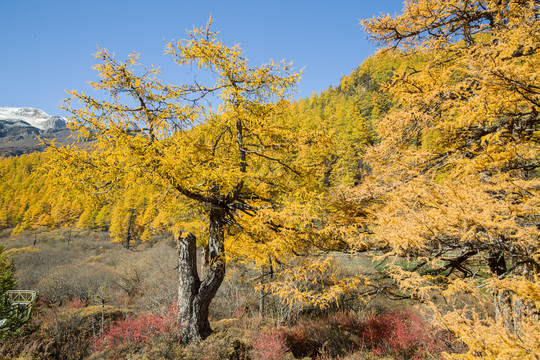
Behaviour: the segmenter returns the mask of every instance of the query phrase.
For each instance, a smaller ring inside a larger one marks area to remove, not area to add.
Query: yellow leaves
[[[495,280],[495,284],[498,289],[503,290],[508,290],[515,294],[524,301],[534,305],[537,309],[540,308],[540,285],[538,282],[538,278],[539,274],[536,273],[532,274],[526,274],[529,276],[513,276]]]
[[[540,354],[538,346],[540,339],[540,323],[534,313],[537,308],[538,290],[537,284],[522,277],[510,277],[504,280],[488,279],[460,279],[456,278],[441,282],[429,275],[423,276],[415,272],[407,271],[395,265],[389,269],[390,277],[397,282],[400,289],[414,298],[423,301],[431,312],[431,316],[440,326],[449,330],[467,346],[464,353],[445,354],[447,358],[458,359],[514,359],[520,357],[527,359],[536,359]],[[510,329],[501,322],[495,321],[490,314],[492,310],[494,292],[511,291],[512,302],[515,309],[512,321],[515,325],[515,329]]]
[[[363,22],[373,37],[388,46],[402,46],[410,55],[420,51],[428,56],[426,65],[398,73],[389,89],[402,108],[380,123],[381,144],[366,152],[374,175],[364,183],[363,204],[375,219],[374,237],[388,245],[389,255],[424,257],[413,273],[396,266],[389,272],[403,291],[432,303],[434,309],[438,308],[443,324],[469,346],[469,352],[455,358],[538,358],[539,324],[533,313],[538,311],[537,267],[540,233],[537,226],[540,183],[538,177],[538,114],[540,53],[537,46],[540,40],[537,2],[524,1],[486,1],[480,2],[413,0],[405,2],[403,15],[383,16]],[[516,326],[503,325],[491,319],[490,311],[495,311]],[[511,294],[503,305],[498,301],[504,294]],[[511,307],[514,317],[502,314]],[[444,306],[436,299],[444,296]]]
[[[293,131],[296,124],[287,117],[288,95],[299,79],[288,63],[271,61],[258,67],[250,67],[239,46],[226,46],[210,28],[211,20],[206,26],[189,31],[187,40],[168,42],[165,50],[180,65],[195,65],[202,70],[211,70],[214,79],[177,86],[167,85],[157,77],[158,69],[147,69],[137,62],[138,56],[133,54],[124,61],[118,60],[106,50],[100,48],[96,55],[101,63],[95,67],[101,79],[91,85],[109,95],[103,100],[73,90],[65,108],[73,113],[72,129],[79,130],[85,140],[94,140],[89,151],[76,147],[61,147],[56,149],[64,178],[71,177],[81,190],[99,194],[106,205],[100,207],[99,226],[110,226],[112,235],[116,240],[129,239],[130,231],[139,238],[149,239],[154,232],[172,229],[174,233],[193,232],[202,244],[208,237],[208,212],[213,207],[223,207],[227,214],[226,238],[225,242],[228,258],[250,259],[260,264],[296,251],[304,252],[311,246],[309,226],[316,213],[308,204],[321,188],[312,177],[318,169],[316,149],[324,134],[317,134],[310,130]],[[85,223],[98,222],[93,212],[85,211]],[[217,97],[219,107],[212,107],[210,101]]]
[[[437,37],[446,38],[445,20],[460,22],[459,13],[474,12],[477,5],[454,1],[450,4],[431,1],[412,1],[406,3],[403,15],[392,17],[386,16],[366,22],[376,36],[386,36],[393,41],[409,41],[420,48],[429,43],[431,60],[428,66],[396,77],[391,91],[405,107],[381,122],[379,130],[384,142],[368,153],[380,181],[396,184],[398,189],[392,192],[384,212],[378,215],[381,237],[395,240],[393,246],[420,249],[440,236],[460,239],[464,244],[468,241],[489,241],[507,227],[504,237],[521,228],[516,218],[525,211],[523,206],[510,206],[510,200],[502,203],[485,192],[493,191],[477,180],[481,172],[494,174],[505,171],[519,177],[521,167],[535,164],[539,150],[537,142],[531,141],[529,136],[515,127],[516,123],[529,117],[528,113],[534,107],[516,86],[522,86],[530,91],[531,81],[525,78],[535,79],[538,72],[523,62],[538,63],[538,55],[534,52],[513,62],[504,51],[515,52],[521,41],[529,42],[529,38],[518,35],[521,29],[538,26],[530,22],[513,27],[503,27],[484,36],[478,34],[464,49],[463,44],[437,44]],[[528,18],[516,13],[519,7],[525,12],[531,10],[523,3],[509,2],[509,7],[498,10],[508,12],[504,15],[515,20]],[[432,30],[428,36],[435,42],[422,43],[414,33],[421,30]],[[465,232],[459,233],[459,219],[464,217]],[[448,189],[428,182],[435,181],[449,185]],[[469,24],[478,27],[477,33],[488,30],[477,24]],[[427,175],[425,183],[418,176],[418,172]],[[400,236],[400,228],[409,230]],[[480,11],[477,16],[488,16]],[[535,235],[526,237],[532,241]]]
[[[427,301],[432,300],[433,292],[439,289],[438,285],[433,285],[431,276],[423,276],[418,273],[405,270],[398,266],[393,265],[388,268],[388,274],[398,285],[399,289],[410,295],[414,300]]]
[[[516,187],[510,184],[494,186],[482,183],[476,176],[452,181],[447,180],[442,184],[431,183],[420,178],[415,179],[389,192],[384,198],[385,202],[384,206],[376,212],[376,237],[394,248],[403,251],[430,251],[434,241],[440,240],[460,247],[466,244],[476,244],[481,247],[486,243],[490,243],[501,236],[521,244],[535,244],[538,232],[530,227],[522,229],[523,221],[532,214],[536,201],[529,202],[515,191]],[[528,189],[530,198],[537,199],[538,193],[534,185],[537,181],[531,182],[519,182],[519,186]],[[496,192],[508,194],[505,201],[494,198],[489,194]]]
[[[18,158],[8,158],[0,161],[0,219],[0,228],[15,228],[13,232],[15,234],[27,229],[48,228],[72,225],[81,212],[80,207],[81,199],[77,199],[65,189],[57,187],[57,176],[46,173],[46,165],[51,159],[50,155],[37,153],[22,156]]]
[[[518,358],[529,359],[537,359],[540,355],[540,351],[538,345],[540,342],[540,322],[531,318],[525,318],[519,321],[519,332],[511,332],[501,324],[495,322],[489,319],[480,317],[475,311],[467,310],[449,312],[440,318],[442,324],[455,334],[468,345],[468,351],[464,354],[455,354],[447,355],[448,358],[459,359],[514,359]]]
[[[405,146],[418,146],[418,141],[422,139],[431,151],[440,154],[458,148],[464,152],[475,156],[457,164],[456,172],[499,169],[513,166],[517,163],[533,163],[538,146],[527,133],[516,129],[516,123],[508,119],[517,116],[523,121],[534,111],[539,60],[538,55],[531,42],[539,42],[536,20],[528,21],[532,16],[527,4],[510,2],[509,8],[505,10],[505,16],[516,21],[516,26],[501,26],[495,33],[475,23],[470,27],[479,26],[473,41],[464,48],[462,44],[451,44],[443,47],[432,45],[430,51],[431,60],[429,66],[396,76],[391,91],[405,108],[402,112],[394,115],[381,123],[380,131],[386,142],[399,141]],[[396,23],[409,17],[417,23],[423,21],[407,12],[425,6],[436,10],[438,5],[431,1],[413,2],[402,17],[396,17]],[[465,4],[441,5],[456,12]],[[416,45],[420,42],[414,35],[401,34]],[[436,29],[439,13],[435,10],[430,15],[433,19],[433,25]],[[458,11],[476,11],[472,8],[464,8]],[[400,35],[388,33],[390,37],[397,39]],[[436,30],[430,37],[437,37]],[[520,9],[529,15],[521,14]],[[481,10],[478,16],[484,16]]]
[[[213,71],[217,76],[216,82],[212,87],[219,91],[219,96],[221,100],[220,112],[224,113],[231,112],[236,115],[243,112],[247,112],[253,115],[262,110],[271,102],[279,102],[289,90],[293,88],[299,79],[299,74],[291,73],[292,67],[283,62],[278,64],[272,61],[268,64],[251,69],[239,45],[227,46],[216,38],[217,33],[210,31],[211,18],[206,27],[196,28],[189,32],[190,38],[182,41],[173,41],[167,44],[166,53],[175,57],[175,61],[180,65],[196,64],[198,68],[203,68]],[[260,116],[249,116],[253,120],[263,118]]]
[[[460,14],[471,10],[474,4],[455,0],[451,1],[441,2],[432,0],[416,1],[409,0],[404,3],[403,14],[394,16],[387,14],[370,19],[361,21],[362,24],[375,40],[389,44],[394,43],[404,47],[423,46],[423,47],[434,46],[443,47],[453,40],[452,38],[461,27],[465,26],[466,20],[461,18]]]
[[[360,287],[370,282],[360,276],[348,278],[339,277],[332,258],[329,257],[320,259],[303,259],[298,263],[278,273],[278,279],[269,283],[261,284],[257,287],[258,290],[269,291],[280,297],[284,303],[288,304],[291,308],[295,306],[313,306],[323,309],[333,305],[338,306],[343,296],[352,292]]]

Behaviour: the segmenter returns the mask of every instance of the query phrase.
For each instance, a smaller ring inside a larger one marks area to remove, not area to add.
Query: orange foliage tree
[[[165,50],[179,66],[193,66],[205,72],[202,78],[206,81],[176,86],[166,84],[158,78],[160,70],[144,68],[133,53],[125,62],[118,61],[109,51],[100,49],[96,56],[101,61],[95,68],[99,73],[100,81],[90,83],[94,89],[106,92],[106,101],[74,90],[66,107],[73,115],[70,127],[79,132],[83,140],[92,142],[83,146],[52,147],[56,157],[54,168],[86,192],[106,194],[120,188],[124,204],[112,213],[120,223],[111,222],[111,230],[128,239],[131,225],[140,207],[135,188],[160,195],[161,203],[154,204],[169,215],[165,226],[172,226],[179,234],[179,288],[178,293],[179,321],[182,326],[181,341],[185,343],[200,341],[211,333],[208,317],[208,308],[224,278],[227,259],[236,258],[262,263],[285,254],[300,253],[306,245],[298,235],[310,217],[304,215],[310,208],[302,205],[320,188],[308,175],[317,169],[311,150],[321,141],[313,131],[292,128],[286,117],[289,93],[299,78],[288,64],[271,62],[258,67],[250,67],[239,46],[225,46],[210,27],[206,27],[191,30],[187,39],[168,43]],[[195,252],[197,237],[207,250],[209,266],[205,279],[200,279],[197,270]],[[156,219],[155,213],[147,216]]]
[[[516,358],[538,358],[540,345],[540,287],[538,280],[540,265],[540,180],[538,171],[540,164],[540,7],[537,1],[511,0],[462,1],[406,0],[401,15],[384,15],[361,22],[374,39],[407,57],[423,54],[430,60],[421,66],[410,66],[396,73],[388,88],[398,107],[379,124],[380,144],[368,150],[367,159],[371,166],[371,175],[363,184],[350,192],[349,200],[372,217],[370,244],[387,249],[386,258],[411,258],[410,266],[390,267],[389,274],[405,295],[441,306],[436,310],[442,323],[468,345],[469,352],[462,357]]]

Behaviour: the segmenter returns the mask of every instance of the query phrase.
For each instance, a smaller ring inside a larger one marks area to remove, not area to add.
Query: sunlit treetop
[[[299,228],[302,221],[309,221],[311,206],[294,205],[303,212],[295,219],[277,214],[294,201],[307,202],[320,187],[320,183],[314,175],[319,173],[319,154],[330,143],[320,131],[300,128],[288,116],[288,99],[301,75],[293,72],[290,64],[273,62],[252,68],[238,45],[228,46],[217,38],[217,32],[210,30],[211,20],[206,26],[188,31],[188,39],[168,42],[166,51],[178,65],[195,67],[203,73],[189,84],[170,85],[161,80],[159,69],[139,65],[137,55],[132,54],[123,62],[103,48],[95,56],[101,61],[95,66],[100,79],[91,83],[92,87],[105,93],[105,97],[90,96],[78,91],[70,91],[65,108],[73,114],[70,126],[81,134],[81,140],[91,141],[80,146],[58,147],[57,151],[69,165],[63,173],[81,189],[105,196],[113,188],[128,188],[134,184],[146,183],[149,190],[166,194],[163,207],[170,209],[170,218],[175,228],[205,236],[208,224],[203,214],[218,208],[225,211],[226,225],[231,226],[237,240],[241,237],[255,237],[257,242],[271,242],[279,237],[275,230],[286,225],[277,222],[289,221]],[[269,252],[305,246],[299,243],[294,245],[259,248],[258,259],[268,261],[268,257],[259,255],[265,251]],[[246,246],[230,246],[230,250],[248,257],[247,247],[252,240],[245,240]]]

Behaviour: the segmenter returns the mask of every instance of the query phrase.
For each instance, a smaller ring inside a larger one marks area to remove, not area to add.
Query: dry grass
[[[0,232],[0,244],[8,248],[15,265],[20,287],[39,291],[41,298],[33,319],[20,334],[0,346],[0,356],[17,356],[30,359],[39,358],[38,353],[56,354],[67,351],[71,354],[63,358],[82,358],[103,359],[110,358],[111,352],[95,352],[91,344],[101,332],[101,310],[105,309],[105,329],[111,328],[117,319],[122,319],[129,313],[134,315],[160,313],[176,300],[177,284],[176,271],[177,251],[170,237],[164,237],[151,244],[142,244],[129,250],[111,242],[106,233],[67,228],[50,231],[34,231],[11,237],[7,231]],[[402,309],[410,306],[407,302],[398,304],[379,297],[367,303],[353,299],[354,293],[340,306],[340,318],[333,309],[323,312],[317,309],[289,308],[276,297],[266,293],[261,317],[260,299],[261,293],[254,291],[254,281],[260,274],[241,264],[229,263],[227,275],[210,309],[210,317],[215,333],[200,344],[184,347],[175,342],[158,337],[153,338],[143,345],[126,343],[115,354],[134,359],[260,359],[267,357],[283,360],[306,356],[321,359],[384,359],[385,353],[379,356],[363,345],[358,335],[359,324],[386,313],[397,306]],[[370,258],[364,256],[336,255],[335,259],[344,276],[377,271]]]

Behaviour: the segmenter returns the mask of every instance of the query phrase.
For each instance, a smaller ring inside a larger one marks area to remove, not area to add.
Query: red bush
[[[87,306],[87,303],[79,298],[78,297],[74,297],[74,298],[70,300],[66,306],[69,309],[79,309],[84,307]]]
[[[282,359],[285,353],[289,350],[285,343],[285,337],[282,331],[273,330],[275,331],[266,332],[259,334],[254,340],[252,345],[254,350],[253,359],[256,360],[278,360]]]
[[[159,338],[165,338],[172,340],[179,341],[178,333],[177,306],[173,305],[164,314],[147,313],[139,314],[135,316],[130,316],[113,324],[107,331],[93,341],[93,346],[95,351],[113,351],[123,347],[139,347],[146,344],[151,340]]]
[[[377,355],[390,355],[400,359],[421,359],[425,357],[437,355],[444,351],[451,351],[446,345],[449,339],[443,339],[444,333],[433,327],[415,313],[410,311],[392,311],[371,318],[366,321],[360,326],[359,331],[362,337],[362,342]]]
[[[449,344],[453,344],[454,340],[450,333],[441,331],[430,324],[415,312],[411,311],[392,311],[378,315],[375,315],[360,323],[352,314],[345,312],[337,312],[326,317],[301,320],[298,324],[290,328],[280,328],[284,343],[291,353],[297,358],[309,357],[314,358],[338,358],[360,350],[368,350],[380,356],[390,356],[397,359],[412,359],[435,358],[444,351],[453,352]]]

